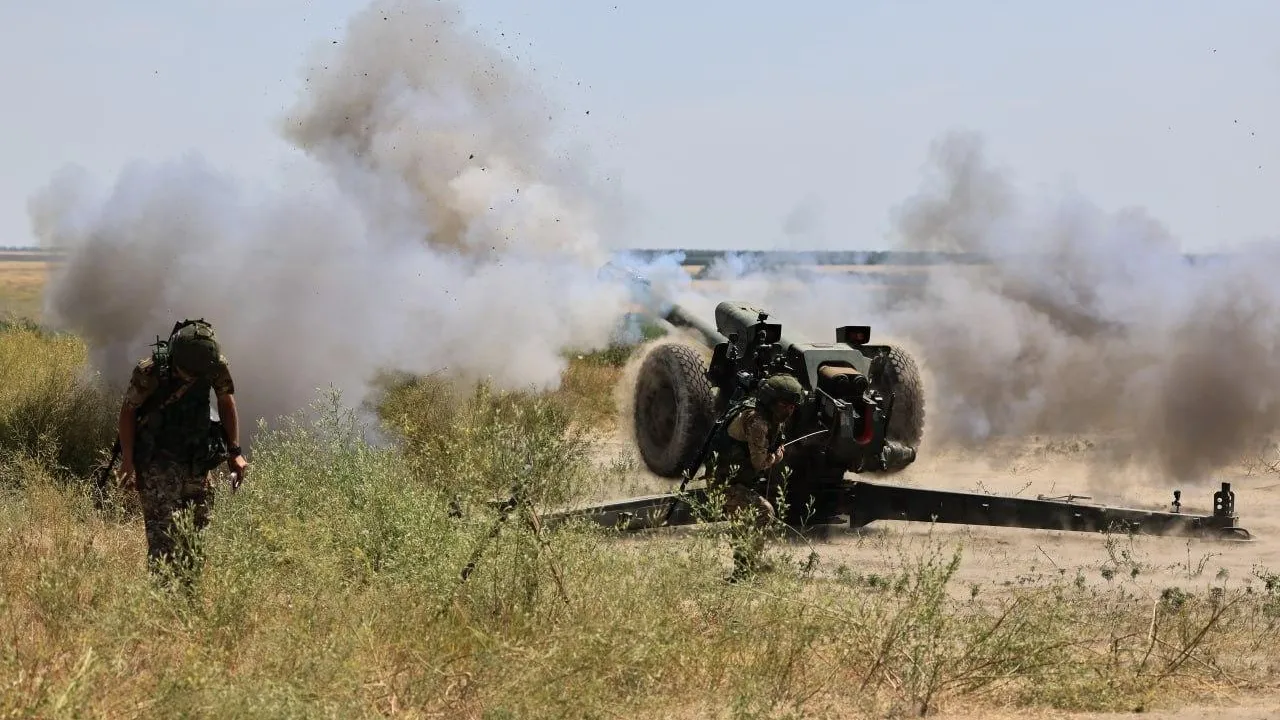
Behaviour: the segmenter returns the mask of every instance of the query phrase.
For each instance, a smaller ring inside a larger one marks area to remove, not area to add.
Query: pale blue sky
[[[1070,2],[796,0],[792,3],[647,0],[491,0],[462,3],[470,19],[528,61],[595,155],[599,171],[617,182],[634,218],[623,241],[631,246],[883,248],[892,209],[917,189],[929,143],[950,129],[968,129],[985,134],[992,155],[1026,187],[1068,182],[1106,208],[1143,205],[1195,251],[1279,233],[1280,155],[1280,3],[1274,0]],[[0,124],[0,245],[32,244],[25,202],[63,163],[78,162],[108,181],[133,158],[163,159],[196,149],[218,166],[250,178],[270,177],[283,146],[274,123],[296,97],[306,54],[314,44],[338,38],[345,19],[365,5],[355,0],[221,0],[94,2],[84,0],[0,3],[0,89],[4,110]],[[784,228],[793,213],[805,220],[789,241]]]

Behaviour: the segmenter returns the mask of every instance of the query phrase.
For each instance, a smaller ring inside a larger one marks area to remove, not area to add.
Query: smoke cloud
[[[1032,434],[1112,434],[1100,462],[1124,462],[1173,482],[1194,482],[1263,448],[1280,430],[1280,291],[1280,251],[1263,244],[1218,257],[1188,261],[1179,242],[1160,223],[1136,208],[1108,214],[1075,193],[1038,197],[1021,195],[1001,171],[986,162],[981,141],[971,134],[953,134],[935,143],[923,189],[896,209],[897,248],[975,254],[985,260],[973,265],[938,265],[917,271],[917,282],[861,287],[833,274],[771,270],[731,259],[707,271],[719,295],[763,303],[794,336],[829,342],[838,324],[872,324],[874,340],[904,344],[927,370],[929,406],[924,452],[953,445],[973,446],[996,438]],[[714,303],[682,289],[681,301],[709,313]]]
[[[206,317],[226,344],[246,416],[270,418],[302,408],[328,384],[363,398],[376,371],[443,372],[465,382],[487,377],[501,387],[553,387],[563,370],[562,350],[603,346],[627,308],[625,287],[596,276],[607,255],[600,234],[599,197],[579,165],[552,149],[551,109],[526,76],[460,26],[458,12],[446,3],[377,0],[351,21],[346,37],[311,65],[306,91],[280,128],[303,158],[274,188],[253,187],[221,173],[197,156],[129,167],[107,188],[71,168],[60,174],[30,202],[33,226],[45,245],[67,248],[71,256],[49,286],[45,309],[51,321],[86,338],[94,366],[121,382],[152,340],[182,317]],[[1280,291],[1275,284],[1280,254],[1263,246],[1210,262],[1188,263],[1176,238],[1139,209],[1107,213],[1075,194],[1028,198],[987,162],[977,138],[954,134],[935,145],[926,186],[896,212],[899,248],[977,253],[987,259],[979,265],[930,267],[913,281],[879,289],[823,273],[806,274],[753,267],[736,258],[708,270],[708,282],[696,287],[670,256],[640,267],[662,293],[710,320],[715,303],[726,298],[759,301],[797,337],[830,341],[838,324],[871,324],[874,340],[899,342],[911,349],[928,373],[929,421],[923,450],[1029,433],[1117,433],[1119,457],[1183,483],[1237,460],[1280,429]]]
[[[890,311],[894,328],[918,345],[935,377],[937,401],[933,430],[940,438],[967,441],[1020,433],[1123,433],[1116,452],[1174,481],[1190,481],[1240,459],[1280,430],[1280,357],[1275,352],[1280,330],[1273,319],[1280,308],[1280,290],[1270,280],[1280,268],[1280,254],[1262,245],[1210,260],[1187,261],[1178,241],[1156,221],[1135,208],[1108,214],[1073,193],[1037,202],[1017,195],[998,171],[984,161],[981,143],[973,136],[955,135],[938,144],[933,155],[937,183],[903,205],[898,218],[906,248],[937,249],[980,254],[990,263],[961,272],[953,267],[932,269],[925,292]]]
[[[479,42],[448,3],[377,0],[351,20],[345,37],[311,64],[304,94],[282,123],[282,132],[302,157],[274,188],[258,188],[221,173],[196,155],[160,164],[135,163],[104,189],[73,167],[61,173],[30,202],[33,226],[43,245],[67,248],[70,257],[47,289],[46,313],[51,323],[80,333],[91,349],[91,363],[119,384],[153,341],[183,317],[204,317],[214,325],[229,357],[245,417],[271,419],[307,406],[323,387],[336,386],[348,399],[364,397],[379,369],[441,373],[467,383],[485,377],[502,388],[553,387],[559,382],[564,349],[604,346],[624,309],[624,290],[596,278],[606,254],[591,211],[593,194],[584,171],[553,149],[548,103],[508,60]]]

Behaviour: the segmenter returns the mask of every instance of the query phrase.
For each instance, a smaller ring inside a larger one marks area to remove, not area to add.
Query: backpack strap
[[[160,390],[166,388],[172,379],[168,353],[169,343],[157,337],[151,356],[158,375],[159,384],[156,389],[135,411],[135,417],[140,421],[154,411],[166,407],[181,398],[195,381],[185,383],[167,395],[161,394]],[[174,333],[179,329],[176,323]]]
[[[174,391],[166,395],[159,393],[159,388],[145,399],[134,412],[135,422],[135,427],[140,427],[146,422],[146,418],[154,411],[160,410],[177,401],[196,383],[192,380],[183,384]],[[120,458],[122,451],[121,440],[117,431],[113,444],[110,457],[106,464],[99,467],[93,474],[94,496],[95,506],[102,509],[111,469]],[[163,379],[160,387],[164,387]]]
[[[167,395],[161,395],[157,392],[148,397],[135,411],[135,416],[139,423],[145,422],[145,418],[154,411],[161,410],[182,398],[189,389],[195,385],[196,381],[192,380],[183,384]]]

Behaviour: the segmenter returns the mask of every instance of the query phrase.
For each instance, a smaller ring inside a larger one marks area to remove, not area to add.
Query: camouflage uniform
[[[730,541],[733,546],[736,578],[757,567],[764,548],[766,531],[777,518],[773,506],[761,492],[762,486],[767,487],[774,466],[772,454],[783,442],[783,423],[772,417],[771,406],[775,400],[796,398],[784,397],[800,387],[793,377],[781,376],[781,380],[767,385],[758,397],[747,401],[728,424],[715,446],[716,458],[709,488],[721,491],[724,495],[723,513],[733,524]],[[785,388],[780,397],[778,387]]]
[[[724,494],[723,513],[734,523],[732,539],[736,567],[749,564],[763,552],[766,530],[776,517],[772,504],[761,494],[759,487],[767,472],[772,468],[770,447],[777,445],[781,435],[781,427],[770,421],[758,408],[747,406],[728,425],[716,459],[711,485]]]
[[[211,389],[219,396],[234,393],[234,385],[226,358],[220,354],[208,378],[185,380],[174,373],[164,373],[152,357],[144,358],[135,366],[123,401],[135,410],[154,393],[161,393],[161,400],[157,407],[138,419],[133,457],[140,502],[143,510],[149,561],[154,568],[160,562],[174,562],[188,568],[200,565],[200,552],[188,542],[178,548],[175,532],[180,512],[190,511],[192,530],[198,532],[207,526],[212,499],[211,456],[216,453],[216,428],[210,415],[209,394]]]

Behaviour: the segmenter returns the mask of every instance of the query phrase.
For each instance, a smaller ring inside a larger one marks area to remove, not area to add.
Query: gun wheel
[[[886,439],[918,450],[923,434],[925,419],[925,404],[921,374],[915,361],[904,349],[892,345],[884,369],[883,389],[894,394],[892,412],[886,431]]]
[[[640,367],[635,391],[634,424],[636,439],[642,459],[650,470],[659,476],[671,478],[680,476],[683,469],[698,453],[714,421],[712,388],[705,375],[702,359],[695,349],[681,344],[670,343],[657,346],[647,356]]]
[[[895,396],[892,416],[887,431],[888,438],[914,447],[918,446],[922,439],[925,419],[925,410],[923,386],[919,369],[913,357],[897,346],[891,348],[886,373],[890,387]]]

